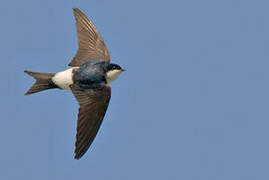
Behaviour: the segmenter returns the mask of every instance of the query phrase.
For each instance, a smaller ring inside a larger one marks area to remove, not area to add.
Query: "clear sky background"
[[[1,1],[0,12],[1,85],[0,168],[0,180],[75,180],[80,179],[103,180],[164,180],[238,180],[269,179],[269,93],[269,0],[176,0],[172,1],[140,0],[133,1],[119,0],[63,0],[59,1],[29,0]],[[78,105],[70,91],[52,90],[28,96],[23,95],[35,80],[23,73],[24,69],[41,72],[56,72],[65,69],[77,50],[77,39],[72,7],[78,7],[93,21],[106,43],[111,55],[111,61],[119,64],[127,70],[112,85],[112,98],[102,126],[93,144],[81,160],[73,160]]]

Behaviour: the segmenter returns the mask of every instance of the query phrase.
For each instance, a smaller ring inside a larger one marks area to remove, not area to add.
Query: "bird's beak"
[[[122,72],[127,71],[124,69],[122,69]]]

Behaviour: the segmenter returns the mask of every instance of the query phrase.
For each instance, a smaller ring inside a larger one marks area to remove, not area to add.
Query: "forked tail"
[[[32,86],[25,94],[26,95],[28,95],[45,90],[53,88],[57,88],[57,86],[53,83],[52,78],[55,74],[56,73],[43,73],[27,71],[23,71],[27,74],[33,77],[36,81]]]

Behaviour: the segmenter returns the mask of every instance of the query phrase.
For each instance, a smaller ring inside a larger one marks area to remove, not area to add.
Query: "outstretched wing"
[[[88,149],[92,143],[99,129],[106,112],[109,102],[111,95],[111,89],[109,86],[105,86],[101,89],[96,90],[90,89],[85,90],[80,88],[76,85],[71,85],[70,87],[80,106],[79,109],[77,125],[77,130],[75,148],[75,159],[80,159],[85,153]]]
[[[69,64],[69,66],[79,66],[84,63],[88,61],[94,60],[101,61],[105,61],[109,62],[110,58],[109,53],[104,42],[102,38],[93,24],[85,15],[84,13],[77,8],[73,8],[76,23],[78,42],[78,46],[79,48],[75,56]]]

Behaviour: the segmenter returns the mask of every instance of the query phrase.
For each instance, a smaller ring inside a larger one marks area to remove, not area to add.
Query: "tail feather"
[[[27,71],[23,71],[27,74],[33,77],[36,81],[32,86],[25,94],[26,95],[28,95],[45,90],[53,88],[57,88],[57,87],[52,81],[52,77],[56,74],[52,73],[43,73]]]

